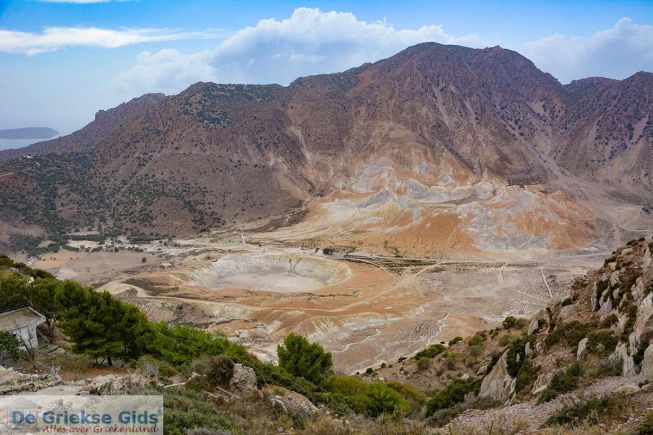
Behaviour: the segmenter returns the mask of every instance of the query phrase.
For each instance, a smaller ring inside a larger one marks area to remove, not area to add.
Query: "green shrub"
[[[515,336],[509,333],[507,333],[505,334],[500,336],[498,341],[501,346],[506,346],[510,344],[515,337]]]
[[[7,365],[12,366],[18,361],[21,355],[21,344],[17,337],[13,333],[6,331],[0,331],[0,365],[7,366]]]
[[[434,344],[418,352],[414,357],[418,359],[422,357],[432,358],[444,352],[447,348],[443,345],[438,343],[439,344]]]
[[[478,335],[473,335],[475,336],[470,337],[468,341],[468,345],[469,347],[476,346],[481,346],[484,344],[485,340],[482,336]]]
[[[333,366],[331,354],[324,351],[323,347],[317,343],[311,343],[305,338],[297,334],[291,333],[286,338],[283,345],[277,346],[277,351],[279,362],[279,366],[283,368],[292,375],[302,377],[315,384],[321,383],[325,376],[331,371]]]
[[[454,379],[445,387],[436,391],[427,406],[427,416],[431,416],[437,411],[449,408],[459,403],[464,402],[466,395],[472,392],[476,393],[480,387],[481,379],[475,380],[470,379],[466,380],[458,379]]]
[[[516,317],[512,316],[508,316],[503,320],[502,324],[505,329],[515,328],[518,324],[518,320]]]
[[[210,361],[209,371],[206,375],[210,382],[215,385],[228,385],[232,378],[235,364],[232,359],[226,356],[221,355],[212,357]]]
[[[643,421],[633,430],[632,435],[653,435],[653,412],[648,412]]]
[[[621,335],[621,341],[626,342],[627,344],[629,335],[633,332],[635,323],[637,318],[637,305],[631,303],[624,309],[628,313],[628,317],[623,331]]]
[[[581,323],[577,321],[573,321],[559,326],[552,332],[546,336],[544,343],[547,348],[550,348],[562,340],[564,340],[570,348],[576,347],[580,341],[592,331],[593,327],[589,324]]]
[[[601,356],[606,356],[612,353],[618,344],[619,338],[613,335],[612,330],[602,330],[598,331],[592,332],[588,335],[588,347],[591,352]]]
[[[160,376],[170,377],[175,375],[177,371],[174,367],[166,362],[157,359],[151,355],[144,355],[138,359],[134,365],[134,368],[140,373],[144,375],[158,378]]]
[[[547,389],[543,392],[538,401],[538,403],[543,403],[551,400],[559,395],[573,390],[578,386],[580,378],[583,373],[583,366],[577,362],[570,365],[565,371],[556,373],[553,377]]]
[[[483,345],[473,345],[469,347],[470,356],[477,357],[481,355],[483,351]]]
[[[460,358],[460,354],[456,352],[451,352],[446,355],[445,360],[445,364],[447,368],[451,369],[455,368],[456,365]]]
[[[438,410],[433,412],[428,418],[428,424],[438,427],[444,426],[468,409],[475,409],[484,410],[500,406],[501,402],[487,398],[479,398],[468,401],[469,402],[458,403],[448,408]]]
[[[408,411],[408,403],[397,390],[386,384],[375,382],[367,382],[359,378],[339,375],[334,375],[325,380],[325,389],[333,395],[332,398],[341,398],[354,412],[365,413],[373,417],[388,413],[400,413]]]
[[[516,392],[519,392],[523,390],[527,387],[533,384],[537,378],[540,368],[538,365],[534,364],[530,358],[528,358],[521,365],[517,374],[516,381]]]
[[[633,356],[633,360],[636,365],[640,365],[644,358],[644,354],[650,343],[651,342],[643,340],[638,343],[638,344],[636,352]]]
[[[600,398],[595,398],[585,401],[581,401],[565,405],[557,412],[547,419],[543,427],[558,426],[575,427],[581,425],[596,425],[606,420],[611,417],[621,413],[625,408],[624,400],[623,396],[613,395]]]
[[[600,361],[599,362],[593,374],[593,377],[598,378],[612,376],[621,376],[623,363],[621,358],[607,358]]]
[[[452,346],[464,340],[463,339],[463,338],[459,336],[456,336],[447,343],[449,344],[447,345]]]
[[[427,357],[422,357],[417,360],[417,368],[420,370],[425,370],[429,368],[430,366],[430,359]]]

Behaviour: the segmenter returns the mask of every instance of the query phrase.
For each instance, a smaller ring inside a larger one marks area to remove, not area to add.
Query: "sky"
[[[391,56],[409,46],[428,41],[482,48],[497,45],[518,51],[563,83],[592,75],[623,79],[641,70],[653,72],[653,1],[464,1],[362,1],[108,0],[0,0],[0,129],[47,125],[66,135],[92,121],[97,110],[110,108],[148,92],[177,93],[199,80],[226,83],[277,83],[286,85],[299,76],[336,72]]]

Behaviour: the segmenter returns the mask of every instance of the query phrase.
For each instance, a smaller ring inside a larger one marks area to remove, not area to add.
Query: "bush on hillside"
[[[277,347],[277,351],[279,362],[279,366],[283,368],[289,373],[304,378],[317,385],[321,383],[326,375],[331,371],[333,366],[332,357],[330,353],[324,351],[323,347],[317,343],[311,343],[305,338],[291,332],[284,341],[284,344]]]

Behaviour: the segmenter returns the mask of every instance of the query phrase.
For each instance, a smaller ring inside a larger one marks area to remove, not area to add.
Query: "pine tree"
[[[291,332],[284,341],[284,346],[277,346],[277,353],[279,361],[279,365],[288,372],[296,376],[302,377],[318,385],[331,370],[333,365],[331,353],[325,352],[322,346],[317,343],[311,343],[305,338]]]

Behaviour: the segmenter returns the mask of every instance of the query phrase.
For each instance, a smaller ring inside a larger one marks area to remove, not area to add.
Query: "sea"
[[[0,150],[22,148],[32,144],[38,142],[45,140],[46,139],[0,139]]]

